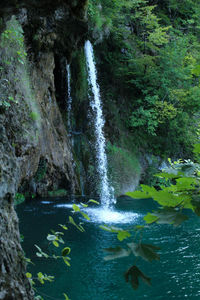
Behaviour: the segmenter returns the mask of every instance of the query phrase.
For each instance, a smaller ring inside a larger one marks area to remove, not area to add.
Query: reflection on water
[[[67,225],[69,229],[66,233],[65,241],[67,246],[71,246],[71,267],[67,268],[63,263],[57,260],[49,261],[35,257],[34,243],[38,245],[45,251],[55,251],[59,254],[61,250],[54,248],[49,248],[46,236],[50,229],[61,230],[57,224],[62,224],[66,223],[72,210],[72,205],[57,201],[47,203],[48,199],[43,202],[37,202],[25,203],[18,207],[18,212],[20,219],[21,231],[25,238],[24,243],[24,248],[27,256],[31,258],[36,264],[31,267],[31,272],[36,273],[40,271],[50,275],[56,274],[56,280],[54,284],[45,284],[45,286],[39,287],[40,292],[49,295],[44,297],[45,300],[52,299],[47,297],[49,296],[55,299],[63,299],[63,292],[66,292],[71,300],[139,300],[143,299],[154,300],[183,299],[200,299],[200,253],[199,249],[200,227],[200,220],[196,217],[192,218],[180,227],[175,228],[169,225],[153,225],[144,231],[143,242],[157,245],[161,247],[161,260],[150,263],[138,259],[137,264],[140,269],[141,268],[146,275],[152,278],[152,287],[148,287],[142,283],[139,289],[135,291],[124,281],[124,273],[134,262],[134,256],[107,262],[103,260],[104,253],[103,249],[108,247],[121,245],[126,246],[127,240],[121,243],[117,240],[116,235],[100,229],[99,226],[101,223],[114,224],[122,228],[132,228],[137,224],[141,224],[144,214],[154,208],[151,201],[143,200],[132,201],[125,199],[118,203],[118,209],[106,212],[99,208],[88,208],[84,210],[91,217],[91,221],[85,221],[84,227],[86,231],[82,233],[70,224]],[[76,222],[84,222],[77,214],[73,216]]]

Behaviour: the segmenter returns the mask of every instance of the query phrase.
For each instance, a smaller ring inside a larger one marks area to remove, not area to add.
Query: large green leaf
[[[120,241],[122,241],[127,238],[131,236],[131,234],[127,231],[117,227],[105,225],[100,225],[100,228],[106,231],[114,233],[117,233],[117,239]]]
[[[86,207],[84,208],[88,207],[88,204],[82,203],[83,202],[79,203],[84,207]]]
[[[164,190],[159,190],[161,191],[157,191],[152,194],[152,198],[160,204],[160,205],[165,206],[174,207],[180,204],[183,200],[181,196],[176,194],[173,194],[169,192]]]
[[[99,205],[100,203],[98,201],[91,199],[87,202],[89,203],[93,203]]]
[[[75,213],[76,212],[80,212],[80,210],[79,206],[78,206],[75,204],[73,204],[72,207]]]
[[[79,224],[80,225],[77,225],[73,218],[70,216],[69,217],[69,223],[70,223],[76,227],[79,231],[84,232],[85,231],[83,227]]]
[[[157,190],[153,187],[147,185],[141,184],[142,190],[147,194],[151,195],[155,193],[156,191]]]
[[[64,259],[63,260],[65,264],[69,267],[71,266],[69,262],[70,258],[66,256],[62,258]]]
[[[154,212],[151,215],[150,213],[145,216],[144,219],[147,223],[154,223],[147,221],[151,218],[156,221],[153,221],[160,224],[172,224],[175,226],[177,226],[188,219],[188,217],[175,208],[166,207]]]
[[[82,212],[80,212],[83,217],[89,221],[90,219],[90,218],[86,213]]]
[[[64,257],[68,255],[69,255],[70,251],[71,253],[71,248],[70,247],[66,247],[62,249],[62,256]]]
[[[155,223],[158,219],[159,218],[150,213],[149,213],[143,218],[147,224],[150,224]]]
[[[130,237],[131,235],[128,231],[122,230],[123,231],[118,231],[117,237],[119,241],[123,241],[125,239]]]
[[[194,69],[192,69],[191,73],[194,74],[194,75],[199,77],[200,75],[200,65],[196,65]]]
[[[177,172],[179,171],[173,170],[173,173],[164,172],[158,173],[157,172],[154,176],[162,178],[170,179],[174,179],[179,177],[181,175]]]
[[[65,300],[70,300],[66,293],[63,293],[63,294],[65,298]]]
[[[197,184],[197,180],[195,178],[191,177],[185,177],[177,179],[176,180],[176,186],[178,191],[193,190],[194,190]]]
[[[149,198],[149,195],[142,191],[135,191],[131,192],[127,192],[126,195],[132,197],[130,198],[138,199],[142,199]]]
[[[200,143],[194,145],[194,150],[192,151],[196,154],[200,154]]]
[[[192,195],[192,199],[191,203],[193,207],[193,209],[197,216],[200,216],[200,195]]]

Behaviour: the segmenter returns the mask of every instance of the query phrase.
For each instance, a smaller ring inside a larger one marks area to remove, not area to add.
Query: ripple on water
[[[120,245],[126,246],[127,240],[122,244],[118,242],[117,237],[99,228],[100,224],[108,224],[124,229],[131,228],[131,224],[143,224],[142,218],[147,211],[151,211],[155,207],[149,206],[147,202],[142,202],[140,210],[136,203],[130,202],[130,207],[125,201],[125,207],[120,202],[120,209],[105,210],[100,207],[95,207],[81,208],[82,211],[88,214],[91,220],[87,221],[85,233],[80,232],[72,225],[66,233],[66,244],[72,248],[72,268],[63,269],[62,262],[49,260],[46,264],[38,259],[39,269],[46,273],[51,269],[58,279],[53,285],[41,287],[41,291],[57,299],[65,290],[71,299],[91,300],[129,300],[133,299],[138,300],[149,299],[147,300],[186,299],[195,300],[200,298],[200,255],[199,251],[200,225],[200,218],[192,218],[184,224],[178,228],[167,225],[155,224],[144,230],[143,235],[143,242],[152,244],[161,247],[161,251],[159,253],[161,258],[160,262],[152,262],[151,264],[141,260],[137,262],[140,269],[148,276],[152,278],[152,287],[148,287],[141,282],[138,291],[133,291],[130,285],[126,284],[123,277],[124,272],[130,267],[133,262],[134,256],[114,261],[103,261],[103,249]],[[38,238],[40,247],[46,249],[47,243],[45,237],[50,228],[56,228],[57,224],[66,221],[66,217],[71,214],[73,203],[60,202],[56,199],[50,203],[40,203],[35,201],[19,206],[20,214],[20,226],[25,237],[24,246],[26,253],[31,253],[29,258],[35,259],[35,252],[33,248],[33,244],[38,244]],[[83,221],[82,215],[78,213],[75,216],[75,222]]]

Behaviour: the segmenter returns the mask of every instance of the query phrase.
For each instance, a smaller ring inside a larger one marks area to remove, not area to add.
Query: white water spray
[[[94,97],[91,97],[90,104],[94,114],[95,134],[96,140],[95,144],[96,152],[97,167],[97,171],[99,175],[100,185],[100,196],[101,202],[104,208],[110,207],[114,201],[113,192],[113,188],[109,185],[107,166],[107,158],[105,149],[106,147],[104,134],[103,129],[104,125],[104,121],[99,86],[97,82],[97,73],[95,65],[94,55],[93,48],[89,40],[85,44],[85,52],[87,64],[88,72],[88,81],[92,91]]]
[[[71,126],[71,113],[72,105],[71,88],[71,79],[70,66],[71,65],[67,64],[67,83],[68,89],[67,106],[67,120],[68,130],[70,133],[72,129]]]

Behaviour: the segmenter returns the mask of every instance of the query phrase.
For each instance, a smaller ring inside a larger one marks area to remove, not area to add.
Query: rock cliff
[[[87,31],[86,11],[87,1],[83,0],[71,1],[64,0],[56,1],[13,1],[0,2],[0,16],[2,20],[1,31],[1,47],[0,52],[1,60],[0,93],[1,91],[0,110],[0,214],[1,219],[0,228],[0,299],[33,299],[33,293],[25,274],[25,262],[20,242],[17,217],[13,205],[13,197],[18,189],[25,190],[44,196],[48,189],[66,188],[69,192],[79,190],[79,183],[75,175],[70,145],[65,128],[65,117],[61,114],[57,100],[57,87],[55,83],[56,73],[58,69],[56,57],[69,61],[72,54],[82,42]],[[18,40],[20,50],[16,51],[16,46],[7,36],[12,33],[12,27]],[[25,37],[24,52],[21,35]]]

